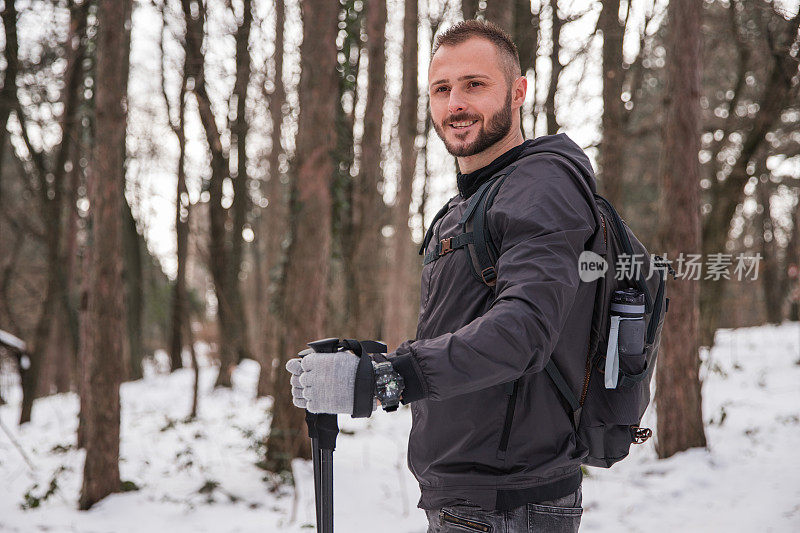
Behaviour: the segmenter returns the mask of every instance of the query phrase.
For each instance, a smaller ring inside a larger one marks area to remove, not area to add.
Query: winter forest
[[[645,421],[655,435],[612,469],[584,467],[582,529],[590,531],[800,531],[800,472],[795,449],[800,440],[800,8],[799,0],[4,0],[0,13],[0,532],[305,531],[315,528],[315,496],[305,411],[294,406],[285,363],[313,340],[328,337],[382,340],[390,352],[417,334],[423,235],[456,188],[457,163],[436,134],[429,110],[428,68],[436,35],[462,19],[490,19],[513,36],[528,85],[521,126],[526,140],[564,132],[587,152],[599,187],[648,250],[666,258],[677,272],[667,283],[669,302]],[[334,479],[337,531],[421,532],[427,528],[417,482],[405,464],[412,410],[405,407],[362,420],[340,415]]]

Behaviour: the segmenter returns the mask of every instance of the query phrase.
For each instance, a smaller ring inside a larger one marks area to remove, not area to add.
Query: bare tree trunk
[[[382,181],[382,156],[381,133],[383,118],[383,106],[385,94],[385,42],[384,35],[387,17],[386,3],[380,1],[369,3],[366,7],[368,70],[368,85],[361,150],[362,154],[359,173],[354,180],[351,215],[351,245],[346,254],[348,260],[346,267],[353,275],[355,283],[351,288],[355,293],[351,301],[357,305],[351,311],[351,324],[347,334],[359,338],[375,338],[379,336],[382,316],[380,272],[383,266],[383,242],[381,231],[384,209],[383,199],[379,191],[379,185]]]
[[[761,286],[763,291],[766,321],[773,324],[781,324],[783,317],[783,302],[784,294],[779,292],[780,286],[780,265],[777,252],[778,248],[775,237],[774,224],[770,208],[771,195],[770,191],[769,172],[766,166],[766,158],[759,157],[756,175],[765,178],[765,182],[760,180],[756,187],[759,203],[762,208],[762,212],[756,216],[756,238],[760,245],[760,252],[763,258],[759,269],[761,273]]]
[[[126,250],[123,260],[123,279],[126,291],[125,300],[128,330],[128,341],[125,346],[125,353],[122,379],[127,380],[137,380],[143,377],[142,363],[144,356],[143,336],[145,299],[142,291],[145,281],[143,256],[147,254],[146,244],[138,229],[129,203],[125,195],[125,184],[123,179],[119,188],[124,216],[123,245]],[[124,50],[130,50],[131,42],[131,31],[132,0],[126,0],[131,5],[127,7],[122,46]],[[127,90],[130,67],[130,54],[126,52],[123,57],[122,82],[122,94],[127,95]],[[123,134],[123,139],[119,146],[123,160],[126,156],[126,145]]]
[[[538,107],[536,89],[538,78],[536,64],[539,48],[540,22],[541,6],[534,15],[531,11],[531,2],[527,0],[517,0],[516,4],[514,41],[517,45],[520,58],[521,73],[524,77],[528,72],[532,72],[532,77],[529,82],[529,91],[533,96],[530,106],[526,105],[521,109],[522,116],[521,126],[523,130],[523,135],[527,138],[536,138],[536,115]],[[526,124],[530,124],[529,129]]]
[[[30,357],[30,366],[21,375],[23,395],[20,418],[20,423],[29,422],[33,403],[37,391],[40,371],[47,352],[53,325],[59,321],[68,318],[58,316],[64,309],[62,296],[67,290],[62,243],[63,226],[62,221],[64,202],[63,197],[66,168],[73,132],[78,90],[81,80],[81,64],[83,56],[83,39],[86,28],[87,5],[73,7],[70,18],[70,29],[66,52],[67,62],[64,79],[65,84],[62,96],[63,112],[60,121],[62,138],[55,150],[53,170],[46,168],[44,155],[31,147],[23,115],[18,117],[26,143],[39,179],[40,202],[45,228],[45,241],[47,252],[47,280],[42,304],[35,328]],[[7,39],[16,38],[16,31],[6,27]],[[14,105],[18,105],[16,91],[9,90],[7,96],[14,99]],[[16,50],[16,43],[11,43],[8,48]],[[52,180],[44,179],[47,174],[51,174]],[[11,24],[11,20],[4,19],[4,23]]]
[[[248,186],[246,138],[248,134],[248,123],[246,115],[246,106],[251,73],[251,60],[249,48],[249,39],[253,17],[251,0],[242,0],[243,19],[235,34],[236,50],[236,79],[233,93],[236,101],[236,117],[231,128],[232,142],[235,146],[237,157],[237,171],[232,180],[233,184],[234,196],[231,208],[232,212],[231,251],[228,267],[228,285],[234,317],[238,322],[237,335],[238,335],[236,363],[251,356],[249,347],[248,324],[239,276],[241,272],[243,242],[243,233],[250,204],[247,186]]]
[[[358,218],[356,211],[359,207],[356,200],[358,178],[354,179],[351,174],[356,161],[354,127],[356,121],[354,105],[346,106],[345,101],[356,102],[360,100],[357,80],[360,72],[360,61],[363,56],[362,27],[365,13],[364,9],[357,9],[358,0],[345,0],[341,15],[345,22],[342,29],[343,37],[340,52],[338,98],[336,121],[336,171],[333,184],[333,195],[331,268],[329,272],[329,305],[338,307],[338,313],[329,313],[329,322],[325,328],[355,337],[355,326],[358,319],[358,269],[352,266],[359,231],[353,226]]]
[[[231,268],[239,269],[237,265],[230,265],[233,260],[226,227],[229,219],[227,209],[222,205],[223,195],[223,182],[230,177],[228,155],[223,147],[221,134],[216,123],[205,82],[203,49],[205,16],[204,4],[199,5],[192,0],[181,0],[186,27],[185,50],[187,57],[186,67],[193,82],[193,90],[211,155],[211,177],[209,187],[209,267],[214,283],[217,300],[217,315],[219,327],[218,350],[220,365],[216,386],[231,387],[231,374],[238,360],[248,355],[243,325],[244,315],[237,316],[237,309],[241,309],[238,283],[231,285]]]
[[[122,239],[123,243],[123,278],[125,294],[127,340],[124,351],[122,381],[142,379],[143,374],[142,364],[143,356],[143,337],[142,333],[144,313],[144,297],[142,291],[144,279],[141,236],[137,229],[130,205],[124,195],[124,183],[120,183],[119,193],[121,200],[123,227]]]
[[[557,133],[560,126],[557,119],[555,105],[555,97],[557,92],[560,75],[563,68],[559,58],[560,48],[560,35],[564,22],[560,17],[558,13],[558,0],[550,0],[552,29],[551,71],[548,91],[544,106],[547,124],[547,134],[552,135]]]
[[[602,56],[603,90],[602,140],[600,154],[600,177],[603,195],[616,206],[622,206],[621,187],[623,176],[625,145],[624,122],[624,109],[621,96],[624,79],[622,47],[624,32],[624,26],[619,19],[620,0],[603,0],[601,13],[598,22],[598,28],[602,31],[603,39]]]
[[[183,324],[185,337],[189,347],[191,358],[193,374],[192,403],[190,414],[187,420],[193,420],[197,419],[199,390],[199,366],[194,344],[194,338],[191,326],[191,321],[187,315],[187,318]]]
[[[324,336],[327,289],[327,276],[331,239],[331,202],[330,185],[334,170],[332,154],[335,147],[334,126],[338,90],[336,41],[339,7],[335,2],[302,2],[302,11],[304,39],[301,48],[301,71],[299,89],[300,110],[296,145],[295,178],[292,184],[292,205],[290,221],[292,241],[289,245],[282,304],[284,326],[274,390],[273,416],[267,446],[266,464],[274,472],[291,471],[291,460],[296,457],[309,457],[310,453],[304,420],[304,411],[292,405],[289,382],[283,366],[288,358],[305,347],[307,342]]]
[[[792,223],[791,236],[787,244],[785,260],[786,269],[782,277],[781,282],[780,293],[788,296],[790,302],[788,319],[794,321],[800,320],[798,305],[800,301],[794,299],[793,291],[797,290],[800,297],[800,276],[797,270],[800,268],[800,189],[795,201],[795,208],[792,217]],[[790,270],[794,265],[794,274],[790,274]]]
[[[5,41],[4,52],[5,66],[2,89],[0,89],[0,168],[2,168],[3,157],[6,152],[6,145],[8,138],[7,125],[10,114],[17,101],[17,90],[16,79],[19,66],[18,55],[17,19],[16,0],[6,0],[0,17],[3,23]],[[0,173],[0,180],[2,180],[2,173]],[[3,190],[0,186],[0,195]]]
[[[478,13],[478,8],[479,0],[462,0],[462,12],[464,20],[475,19]]]
[[[515,0],[486,0],[487,2],[484,14],[486,20],[493,22],[499,26],[511,35],[513,35],[515,26],[514,22],[515,8]]]
[[[129,19],[131,4],[129,0],[101,0],[98,7],[97,67],[96,82],[96,140],[91,168],[89,194],[92,209],[93,229],[87,316],[89,322],[87,334],[83,340],[83,350],[86,357],[91,404],[86,421],[84,478],[79,503],[80,509],[88,509],[106,496],[120,489],[119,457],[120,403],[119,390],[122,371],[121,355],[125,341],[121,244],[121,205],[120,184],[124,179],[124,153],[120,149],[124,142],[126,127],[125,92],[125,56],[129,51],[125,44],[125,21]]]
[[[45,290],[45,294],[34,332],[34,339],[29,356],[29,366],[21,371],[22,400],[19,424],[30,422],[33,404],[40,386],[39,379],[43,364],[45,361],[52,325],[56,317],[56,298],[58,287],[56,270],[59,268],[58,257],[53,251],[57,246],[57,235],[48,234],[47,277],[48,281]]]
[[[515,13],[514,16],[514,31],[512,34],[519,53],[521,70],[523,75],[532,68],[535,71],[536,66],[535,63],[537,54],[539,30],[539,13],[532,14],[530,0],[516,0],[514,4]]]
[[[186,147],[185,124],[185,105],[187,74],[184,64],[184,69],[178,103],[178,123],[172,126],[178,141],[179,153],[177,168],[176,202],[175,223],[176,227],[177,271],[173,288],[171,318],[170,355],[171,371],[183,367],[182,358],[182,352],[184,343],[183,334],[188,322],[187,309],[186,270],[188,255],[189,217],[189,201],[185,170]],[[165,101],[168,99],[164,90]]]
[[[261,323],[260,371],[257,394],[263,396],[272,393],[273,373],[273,359],[277,353],[281,322],[280,314],[276,312],[276,289],[272,274],[274,270],[280,268],[283,251],[281,244],[285,237],[284,222],[288,216],[287,203],[287,186],[281,181],[280,158],[282,153],[283,107],[286,101],[286,96],[283,80],[283,60],[285,9],[284,0],[275,0],[275,24],[276,30],[274,51],[274,88],[269,100],[270,119],[272,126],[268,181],[266,187],[269,205],[262,211],[259,238],[265,256],[263,277],[269,288],[266,292],[260,295],[259,305],[260,315],[263,319]],[[276,280],[283,276],[274,276]]]
[[[669,93],[661,158],[662,205],[671,220],[682,221],[663,231],[662,242],[669,257],[676,258],[679,251],[695,253],[700,249],[699,150],[701,55],[701,32],[702,3],[698,0],[674,0],[669,4],[668,69]],[[698,282],[686,279],[670,284],[671,308],[665,319],[656,375],[657,391],[658,456],[665,458],[692,447],[706,446],[701,407],[701,387],[699,376],[698,333],[699,315]]]
[[[61,304],[66,321],[66,328],[70,341],[69,346],[66,350],[67,356],[62,359],[62,364],[68,368],[63,371],[69,376],[67,387],[77,389],[79,378],[77,374],[80,345],[80,337],[77,295],[79,289],[76,285],[76,264],[78,260],[78,252],[77,231],[79,215],[76,205],[81,174],[79,165],[73,164],[79,156],[79,144],[74,137],[70,142],[72,167],[68,174],[68,187],[66,193],[66,222],[63,239],[64,243],[63,286],[64,290],[61,296]]]
[[[413,182],[416,171],[418,151],[415,145],[418,134],[419,123],[418,112],[418,33],[419,21],[417,0],[405,0],[403,30],[404,36],[402,86],[398,128],[401,153],[399,185],[395,204],[392,210],[394,233],[391,243],[392,249],[392,258],[386,294],[386,325],[384,338],[391,351],[405,340],[414,338],[417,307],[414,303],[418,292],[415,288],[415,279],[411,276],[414,271],[412,261],[417,257],[408,222]]]

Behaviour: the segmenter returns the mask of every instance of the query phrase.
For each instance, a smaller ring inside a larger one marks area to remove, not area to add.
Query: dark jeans
[[[468,502],[460,503],[433,510],[426,510],[429,525],[427,533],[462,533],[466,531],[476,531],[484,533],[557,533],[578,532],[582,513],[582,494],[580,486],[577,491],[559,499],[534,504],[530,503],[517,508],[505,511],[488,511]]]

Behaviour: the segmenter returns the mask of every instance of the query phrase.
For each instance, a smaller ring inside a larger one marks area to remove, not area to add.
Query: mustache
[[[450,123],[474,120],[479,120],[482,118],[478,115],[474,115],[465,113],[455,114],[448,117],[442,121],[442,127],[449,125]]]

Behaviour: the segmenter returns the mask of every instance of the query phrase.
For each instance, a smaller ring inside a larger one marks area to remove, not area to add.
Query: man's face
[[[512,127],[512,114],[520,105],[512,106],[512,91],[502,68],[501,59],[494,45],[486,39],[476,37],[454,46],[443,46],[438,49],[432,60],[429,70],[429,92],[432,122],[436,131],[450,154],[459,157],[466,157],[482,152],[505,137]]]

